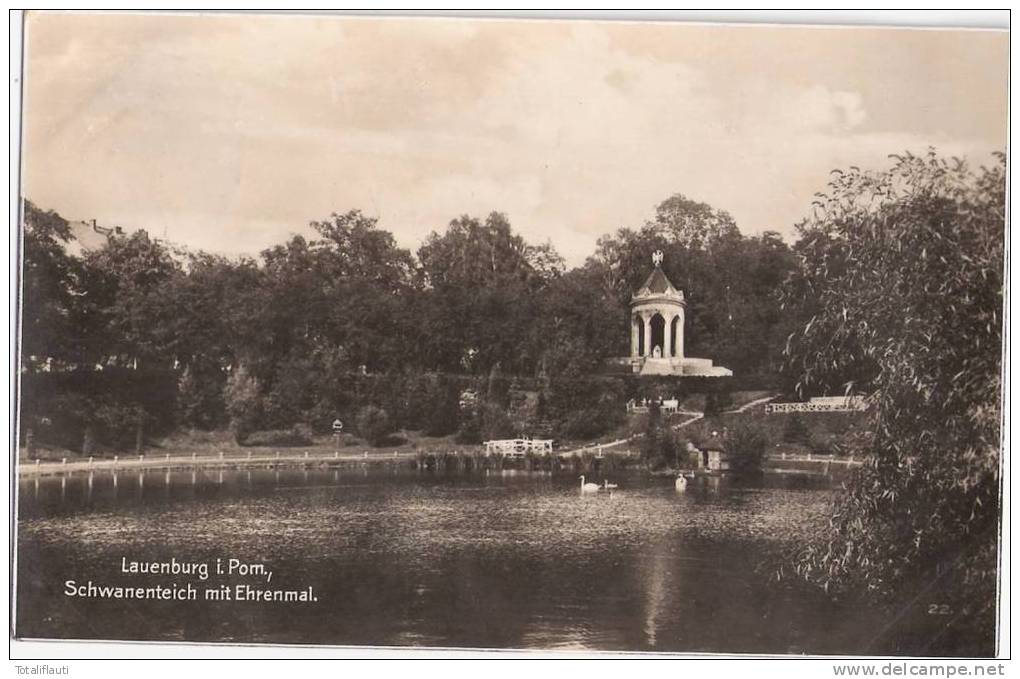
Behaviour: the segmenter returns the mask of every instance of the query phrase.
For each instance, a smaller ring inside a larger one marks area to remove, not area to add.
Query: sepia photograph
[[[22,14],[20,184],[11,194],[17,272],[12,439],[11,640],[257,645],[610,654],[995,658],[1002,655],[1003,458],[1008,144],[1009,30],[974,28],[737,23],[610,18],[31,11]]]

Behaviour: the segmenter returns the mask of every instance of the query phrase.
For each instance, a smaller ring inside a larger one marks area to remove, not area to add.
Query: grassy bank
[[[141,451],[108,449],[97,450],[92,457],[96,460],[126,459],[141,454],[151,457],[186,457],[194,455],[201,458],[236,457],[265,457],[279,452],[283,456],[300,455],[306,452],[316,456],[331,456],[337,451],[343,456],[368,455],[372,457],[414,454],[420,451],[470,450],[478,447],[458,444],[451,437],[429,437],[417,432],[399,432],[390,439],[391,445],[374,447],[358,437],[348,434],[341,435],[339,447],[334,436],[313,436],[306,445],[239,445],[228,430],[210,431],[192,430],[179,432],[147,442]],[[21,462],[40,460],[45,462],[76,461],[88,458],[77,451],[49,446],[35,446],[30,455],[23,446],[18,453]]]

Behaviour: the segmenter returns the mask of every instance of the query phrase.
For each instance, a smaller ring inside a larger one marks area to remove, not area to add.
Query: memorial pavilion
[[[615,363],[629,366],[632,372],[641,375],[707,376],[731,376],[733,371],[721,366],[715,366],[711,359],[689,357],[685,355],[684,327],[687,302],[683,291],[673,286],[662,269],[663,253],[657,250],[652,256],[654,269],[644,283],[632,297],[630,314],[631,352],[629,357],[615,359]]]

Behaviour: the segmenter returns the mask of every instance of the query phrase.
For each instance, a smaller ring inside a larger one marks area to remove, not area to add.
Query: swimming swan
[[[581,488],[581,492],[598,492],[601,488],[598,484],[594,483],[585,483],[585,476],[581,474],[580,478]]]
[[[603,488],[607,490],[617,489],[619,485],[608,483],[608,481],[604,479]]]

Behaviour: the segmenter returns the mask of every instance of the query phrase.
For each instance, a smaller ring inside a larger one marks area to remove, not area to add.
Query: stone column
[[[652,350],[651,323],[652,313],[643,314],[644,328],[644,347],[643,356],[652,357]]]
[[[667,358],[671,358],[673,342],[672,335],[672,326],[673,316],[670,316],[664,323],[663,357]]]
[[[632,314],[630,317],[631,335],[631,357],[637,357],[641,356],[640,338],[637,322],[638,317]]]
[[[678,315],[676,335],[676,358],[684,358],[684,313],[680,312]]]

